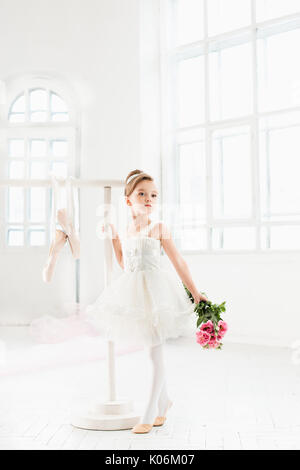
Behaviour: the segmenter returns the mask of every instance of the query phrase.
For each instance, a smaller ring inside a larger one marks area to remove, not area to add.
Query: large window
[[[294,0],[161,0],[162,136],[163,167],[165,186],[164,199],[165,203],[175,203],[181,210],[169,211],[166,215],[177,232],[181,249],[191,252],[262,252],[300,250],[300,186],[297,180],[300,173],[300,63],[298,59],[298,46],[300,42],[300,1]]]
[[[3,124],[0,129],[1,147],[1,177],[12,182],[2,193],[0,202],[3,207],[3,225],[4,233],[1,234],[2,248],[7,249],[21,247],[46,247],[49,243],[50,220],[52,197],[52,188],[36,185],[29,187],[14,185],[13,181],[20,179],[25,180],[40,180],[49,179],[52,174],[64,178],[70,175],[74,175],[75,165],[75,126],[73,109],[61,90],[48,80],[37,79],[33,78],[8,88],[6,112],[2,119]]]

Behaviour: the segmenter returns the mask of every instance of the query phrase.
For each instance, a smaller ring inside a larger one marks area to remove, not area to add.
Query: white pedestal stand
[[[114,342],[108,341],[107,357],[108,373],[108,400],[97,403],[93,405],[87,410],[79,413],[72,418],[71,424],[76,427],[93,430],[114,430],[131,429],[134,425],[138,423],[140,416],[133,411],[133,406],[131,401],[125,398],[116,399],[115,374],[115,365]],[[110,238],[104,239],[105,273],[105,287],[111,282],[112,260],[112,244]],[[111,194],[111,186],[104,186],[105,222],[107,222],[110,214]]]

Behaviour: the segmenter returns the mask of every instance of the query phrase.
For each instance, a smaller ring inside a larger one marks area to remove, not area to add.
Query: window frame
[[[8,165],[12,159],[7,152],[7,143],[9,138],[24,138],[26,142],[33,138],[39,138],[48,140],[65,139],[69,141],[69,154],[67,158],[54,158],[53,161],[61,160],[68,164],[68,174],[78,177],[79,171],[79,129],[80,117],[78,111],[79,107],[76,96],[72,89],[61,80],[48,76],[43,77],[32,75],[28,75],[4,82],[4,90],[5,102],[0,111],[0,177],[9,180]],[[12,185],[5,186],[0,192],[0,225],[1,229],[0,240],[0,253],[24,253],[32,250],[36,253],[48,253],[51,237],[51,210],[52,188],[45,186],[46,198],[46,211],[44,223],[30,222],[28,218],[28,199],[30,188]],[[57,94],[65,101],[68,108],[69,116],[69,121],[57,121],[33,122],[28,120],[28,107],[25,102],[25,122],[9,122],[8,116],[12,103],[24,92],[28,94],[29,89],[42,88]],[[16,223],[7,221],[7,192],[10,187],[18,187],[24,190],[24,221]],[[45,245],[29,245],[26,239],[27,228],[42,225],[45,229]],[[7,230],[11,226],[24,228],[24,244],[19,246],[7,245]],[[25,166],[25,170],[32,160],[28,160],[26,155],[18,161],[29,162]],[[45,162],[50,162],[51,158],[45,156]],[[25,174],[24,179],[29,179],[29,175]]]
[[[256,22],[256,0],[251,0],[251,22],[249,26],[208,37],[207,0],[203,0],[204,4],[203,27],[204,34],[203,39],[192,43],[170,48],[169,43],[174,37],[174,31],[170,25],[174,24],[176,0],[160,0],[160,48],[161,108],[161,161],[163,186],[162,196],[166,204],[179,204],[178,176],[179,156],[177,138],[181,131],[198,130],[203,130],[205,136],[206,184],[206,205],[207,223],[201,225],[206,228],[207,236],[207,250],[186,250],[181,248],[181,239],[177,242],[182,254],[287,254],[300,253],[300,249],[279,249],[261,248],[261,231],[263,227],[300,225],[300,221],[291,220],[266,222],[261,220],[259,157],[259,120],[264,117],[278,115],[300,110],[300,106],[283,108],[272,111],[258,112],[258,68],[257,39],[262,37],[292,30],[300,26],[300,12],[271,19],[266,21]],[[214,131],[224,128],[243,126],[249,126],[251,143],[251,161],[252,175],[251,182],[253,215],[246,220],[233,218],[224,220],[213,217],[212,158],[212,135]],[[209,98],[210,94],[209,71],[209,53],[213,44],[221,43],[228,40],[232,45],[250,42],[252,49],[252,114],[238,118],[223,119],[216,121],[210,121]],[[197,57],[201,52],[204,56],[205,108],[205,119],[203,123],[188,127],[176,128],[175,122],[177,85],[176,80],[176,62],[182,60],[193,57]],[[255,249],[212,249],[212,232],[214,228],[239,227],[246,226],[255,227]],[[171,226],[176,226],[175,216],[171,213]],[[188,226],[181,224],[182,229]]]

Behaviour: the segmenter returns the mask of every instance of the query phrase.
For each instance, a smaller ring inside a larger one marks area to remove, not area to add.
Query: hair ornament
[[[140,174],[142,174],[140,173],[138,174],[134,174],[129,177],[126,183],[127,184],[134,178]]]

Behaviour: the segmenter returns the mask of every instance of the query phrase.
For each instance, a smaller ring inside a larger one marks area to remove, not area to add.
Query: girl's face
[[[133,192],[127,199],[127,204],[132,207],[133,211],[134,211],[135,215],[140,214],[150,214],[154,209],[157,202],[158,195],[158,191],[156,186],[153,181],[146,180],[142,180],[135,188]]]

